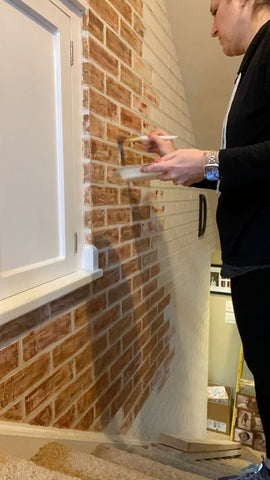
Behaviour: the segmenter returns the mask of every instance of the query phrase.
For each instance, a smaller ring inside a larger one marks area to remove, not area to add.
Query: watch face
[[[215,181],[219,179],[219,169],[218,165],[207,165],[205,168],[205,177],[206,179],[211,181]]]

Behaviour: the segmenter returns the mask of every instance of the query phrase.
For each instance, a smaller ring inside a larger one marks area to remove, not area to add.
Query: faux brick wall
[[[205,238],[198,240],[198,191],[155,182],[127,184],[112,174],[122,163],[116,143],[120,136],[129,136],[161,127],[179,136],[178,146],[194,146],[194,140],[179,67],[172,40],[164,2],[160,0],[89,0],[89,9],[82,21],[82,86],[84,231],[86,243],[94,243],[99,251],[99,265],[104,271],[103,278],[0,328],[0,419],[64,428],[127,433],[152,438],[162,430],[188,431],[189,435],[201,434],[205,426],[203,389],[207,380],[207,312],[210,254],[215,244],[215,235],[210,217]],[[139,143],[124,147],[126,164],[139,164],[151,161],[152,157],[146,154]],[[193,413],[199,405],[200,413]]]

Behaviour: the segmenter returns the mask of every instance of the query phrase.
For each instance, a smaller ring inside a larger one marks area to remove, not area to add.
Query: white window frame
[[[98,257],[96,248],[92,245],[83,245],[83,205],[81,180],[82,158],[81,150],[82,134],[82,89],[77,87],[81,84],[81,17],[87,9],[87,0],[47,0],[67,12],[71,19],[71,37],[73,42],[74,62],[72,69],[72,104],[73,114],[74,150],[73,154],[74,168],[75,214],[75,223],[74,227],[77,234],[76,270],[75,272],[44,284],[9,297],[0,301],[0,325],[29,312],[37,308],[93,281],[103,275],[103,271],[98,268]]]

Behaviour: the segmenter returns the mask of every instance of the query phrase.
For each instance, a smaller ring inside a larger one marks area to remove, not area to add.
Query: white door
[[[0,182],[0,299],[41,284],[72,272],[75,268],[73,215],[74,203],[72,186],[73,176],[72,106],[70,51],[70,18],[49,0],[0,0]]]

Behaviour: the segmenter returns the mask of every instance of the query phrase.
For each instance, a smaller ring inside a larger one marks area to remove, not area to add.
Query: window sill
[[[87,284],[92,282],[98,278],[102,277],[103,273],[102,269],[97,268],[91,272],[81,270],[66,276],[44,284],[26,291],[0,301],[0,325],[4,324],[11,320],[27,313],[41,306],[73,291]]]

